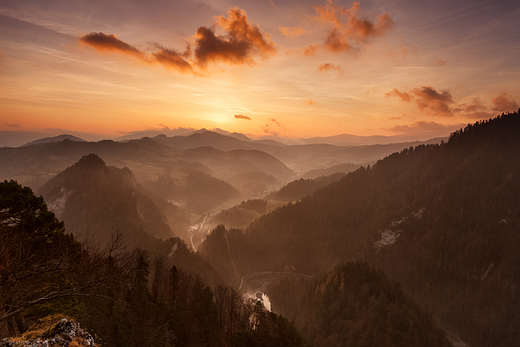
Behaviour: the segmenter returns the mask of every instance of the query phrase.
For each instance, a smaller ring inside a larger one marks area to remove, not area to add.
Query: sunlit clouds
[[[55,1],[25,0],[0,2],[0,131],[40,131],[42,127],[117,136],[163,125],[166,133],[178,128],[219,128],[258,138],[292,138],[335,135],[343,133],[363,135],[427,134],[448,135],[458,125],[517,110],[520,103],[520,88],[517,81],[520,76],[520,37],[516,25],[520,3],[501,0],[419,2],[413,0],[368,2],[364,1],[313,0],[260,2],[249,0],[234,2],[230,0],[202,3],[190,0],[148,2],[128,0],[97,2],[67,1],[67,7]]]
[[[195,36],[193,52],[190,44],[183,53],[173,49],[164,47],[158,43],[154,44],[155,51],[147,53],[119,39],[114,34],[94,33],[87,34],[78,39],[82,43],[91,46],[101,52],[114,52],[133,56],[144,62],[152,64],[156,63],[180,72],[193,72],[195,68],[204,71],[210,62],[216,63],[221,62],[233,65],[251,65],[255,63],[254,56],[265,58],[276,54],[276,49],[268,34],[264,33],[258,26],[254,26],[248,21],[246,12],[237,7],[229,9],[227,18],[222,15],[214,17],[215,25],[211,27],[202,26],[197,29]],[[221,35],[216,33],[216,28],[223,30],[225,34]],[[193,55],[195,60],[191,60]]]

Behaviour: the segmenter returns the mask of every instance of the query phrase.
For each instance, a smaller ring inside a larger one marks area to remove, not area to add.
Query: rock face
[[[96,346],[94,339],[91,334],[81,329],[80,324],[71,319],[64,318],[57,323],[53,325],[45,331],[40,336],[29,334],[29,340],[23,340],[5,339],[0,342],[0,347],[63,347]]]

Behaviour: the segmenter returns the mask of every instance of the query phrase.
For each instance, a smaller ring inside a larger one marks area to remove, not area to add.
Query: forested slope
[[[448,328],[460,332],[462,336],[476,346],[511,346],[520,344],[519,296],[520,274],[518,270],[520,237],[520,115],[516,112],[473,124],[453,134],[447,143],[409,148],[377,162],[373,167],[361,168],[298,202],[275,210],[250,225],[244,236],[233,232],[227,236],[239,271],[246,273],[262,270],[280,270],[287,265],[294,265],[300,273],[314,274],[328,270],[342,260],[363,259],[382,268],[395,280],[401,281],[405,289],[429,306]]]
[[[347,346],[351,347],[364,346],[416,346],[431,347],[451,346],[443,331],[436,327],[432,317],[423,310],[404,293],[399,284],[391,281],[380,271],[376,271],[366,263],[358,262],[349,262],[338,265],[331,271],[313,281],[305,280],[286,280],[268,290],[273,309],[294,321],[306,339],[315,347],[336,346]]]
[[[116,234],[106,249],[87,243],[81,243],[65,230],[64,226],[47,207],[42,198],[35,196],[30,188],[21,186],[14,181],[5,181],[0,184],[0,339],[19,336],[45,316],[56,314],[72,316],[85,328],[96,333],[96,339],[103,345],[116,347],[169,346],[307,346],[292,324],[282,317],[267,311],[260,305],[252,301],[245,301],[232,288],[221,285],[216,280],[208,282],[202,279],[209,274],[200,263],[205,263],[178,239],[159,241],[154,253],[141,249],[126,250]],[[89,158],[101,165],[97,158]]]

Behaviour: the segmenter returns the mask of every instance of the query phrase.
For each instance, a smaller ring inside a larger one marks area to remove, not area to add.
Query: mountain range
[[[211,247],[215,240],[200,246],[217,268],[236,268],[241,275],[261,271],[282,271],[287,268],[295,268],[300,274],[317,275],[332,268],[339,262],[349,260],[363,260],[385,271],[391,278],[400,282],[405,290],[429,307],[444,327],[459,335],[473,346],[515,346],[520,342],[518,313],[520,309],[519,247],[520,203],[520,142],[517,135],[520,131],[520,115],[516,112],[470,125],[454,133],[447,142],[435,145],[422,145],[401,150],[369,166],[363,167],[295,202],[279,208],[257,219],[242,233],[231,230],[225,235],[229,250]],[[222,252],[234,255],[231,260],[222,256]]]

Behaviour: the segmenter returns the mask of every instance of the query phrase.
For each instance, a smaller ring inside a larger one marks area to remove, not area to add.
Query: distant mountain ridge
[[[78,137],[72,135],[66,134],[62,134],[64,135],[58,135],[58,136],[42,138],[37,140],[32,141],[21,146],[22,147],[24,147],[38,145],[50,143],[60,142],[66,140],[74,141],[79,142],[87,142],[87,141]]]

